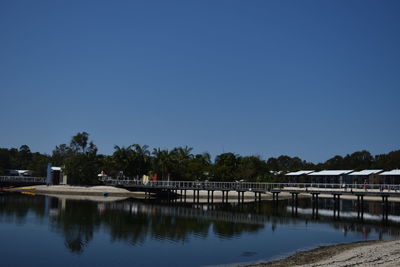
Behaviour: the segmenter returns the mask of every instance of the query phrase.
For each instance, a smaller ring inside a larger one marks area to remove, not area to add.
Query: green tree
[[[242,179],[243,179],[247,181],[260,181],[264,178],[268,176],[268,170],[266,162],[255,156],[249,156],[245,157],[240,157],[239,159],[238,174],[241,180]]]
[[[72,154],[72,150],[66,144],[62,144],[58,146],[53,150],[52,155],[52,164],[56,166],[60,166],[64,165],[68,158]]]
[[[156,173],[161,174],[161,179],[164,180],[170,178],[170,174],[172,167],[173,158],[171,154],[167,149],[163,149],[157,148],[158,149],[154,149],[152,153],[154,157],[153,160],[153,169]]]
[[[88,143],[89,134],[86,132],[80,132],[82,133],[77,133],[76,135],[72,137],[70,144],[70,147],[73,151],[78,152],[85,153]]]
[[[63,146],[62,149],[56,149],[56,153],[57,152],[69,151],[67,157],[65,161],[65,169],[68,176],[68,181],[72,184],[86,185],[95,184],[99,183],[97,179],[97,174],[99,170],[100,165],[97,156],[97,149],[96,145],[92,142],[88,142],[89,134],[85,132],[76,135],[72,137],[70,144],[71,144],[69,149]]]
[[[213,180],[222,181],[230,181],[239,180],[241,179],[238,173],[239,160],[238,155],[237,155],[233,153],[225,153],[218,155],[215,160],[215,163],[213,167]]]

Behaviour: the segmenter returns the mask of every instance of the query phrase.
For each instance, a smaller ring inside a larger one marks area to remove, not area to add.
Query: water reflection
[[[106,231],[112,242],[121,242],[134,246],[142,246],[150,239],[185,244],[193,237],[200,239],[205,239],[211,235],[221,239],[237,239],[245,234],[258,233],[269,227],[273,232],[280,228],[303,223],[307,225],[311,223],[319,223],[336,230],[344,236],[351,232],[359,233],[366,239],[374,232],[381,239],[384,235],[395,236],[400,236],[400,203],[391,203],[388,209],[390,221],[384,224],[379,220],[382,210],[382,204],[378,202],[364,202],[364,215],[361,221],[357,214],[356,201],[346,200],[340,200],[340,217],[334,215],[334,204],[331,199],[319,199],[318,206],[318,217],[313,212],[311,199],[299,199],[295,214],[290,200],[282,200],[278,202],[249,203],[235,204],[196,204],[174,203],[146,200],[136,200],[132,199],[113,201],[85,201],[63,197],[35,196],[19,194],[1,194],[0,199],[0,222],[11,222],[23,225],[31,213],[39,221],[47,220],[51,231],[59,234],[63,237],[65,246],[72,254],[82,255],[97,233]]]

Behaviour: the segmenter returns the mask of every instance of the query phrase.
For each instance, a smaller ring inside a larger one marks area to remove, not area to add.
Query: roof
[[[382,175],[400,175],[400,169],[394,169],[396,170],[386,171],[382,173],[379,174]]]
[[[299,170],[301,171],[291,172],[290,172],[284,175],[291,176],[299,176],[309,174],[315,171],[311,170]]]
[[[314,172],[307,175],[313,175],[318,176],[316,175],[325,176],[333,176],[347,174],[353,172],[353,170],[322,170],[324,171]]]
[[[348,175],[367,175],[376,174],[384,171],[380,169],[373,169],[371,170],[364,170],[356,172],[351,173]]]
[[[8,170],[9,173],[16,173],[14,174],[18,173],[20,174],[27,173],[32,173],[32,170]]]

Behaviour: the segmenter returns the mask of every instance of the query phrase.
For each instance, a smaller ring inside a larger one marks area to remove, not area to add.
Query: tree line
[[[26,169],[33,170],[35,176],[45,176],[47,163],[52,163],[53,166],[64,166],[69,183],[90,185],[99,183],[97,175],[101,170],[111,176],[116,176],[121,170],[126,177],[134,178],[144,175],[155,176],[160,180],[191,180],[232,181],[240,180],[253,181],[279,181],[284,173],[289,171],[304,170],[345,169],[359,170],[372,168],[390,170],[400,168],[400,150],[393,151],[386,154],[373,155],[366,150],[354,152],[343,157],[339,155],[333,157],[322,163],[317,164],[305,161],[297,157],[292,157],[284,155],[263,160],[260,156],[241,156],[232,152],[219,154],[212,161],[210,153],[195,154],[192,147],[177,147],[170,150],[158,148],[151,149],[146,145],[134,144],[127,146],[115,146],[112,155],[99,154],[97,147],[90,139],[88,132],[80,132],[73,136],[68,144],[61,144],[55,147],[51,155],[31,152],[29,146],[23,144],[19,149],[13,148],[0,148],[0,175],[6,175],[8,169]]]

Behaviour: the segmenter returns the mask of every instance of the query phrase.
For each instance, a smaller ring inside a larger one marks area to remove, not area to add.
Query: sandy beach
[[[383,266],[385,267],[400,266],[400,240],[391,240],[389,241],[374,241],[358,242],[347,244],[342,244],[330,246],[324,246],[308,251],[301,251],[287,258],[280,260],[252,265],[247,265],[247,267],[285,267],[283,266],[314,267],[327,266],[334,267],[357,266]]]
[[[37,194],[56,195],[68,195],[91,196],[104,196],[104,195],[116,197],[142,197],[147,196],[142,192],[131,192],[125,189],[109,186],[82,186],[60,185],[54,185],[50,186],[42,185],[35,186],[20,187],[8,189],[5,191],[16,192],[28,192]]]
[[[110,186],[82,186],[60,185],[52,185],[48,186],[44,185],[39,185],[35,186],[31,186],[11,188],[5,190],[12,192],[28,192],[37,194],[54,195],[70,195],[93,196],[103,196],[107,193],[107,196],[122,197],[145,198],[150,198],[153,196],[142,192],[134,192],[121,188]],[[199,190],[199,199],[198,203],[208,203],[208,192],[205,190]],[[244,202],[251,202],[255,200],[255,196],[253,192],[244,192]],[[228,202],[238,202],[238,194],[235,192],[230,192],[228,196]],[[214,191],[214,202],[222,202],[222,191]],[[193,199],[193,190],[187,190],[186,195],[186,202],[190,203]],[[268,200],[272,199],[272,194],[262,194],[262,200]],[[282,193],[279,199],[289,198],[291,194],[287,193]],[[178,195],[180,192],[178,189]],[[196,198],[195,202],[197,202]]]

